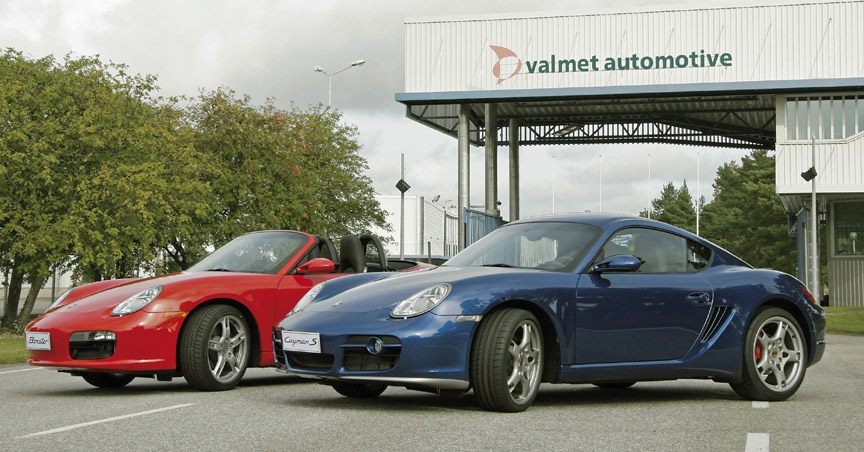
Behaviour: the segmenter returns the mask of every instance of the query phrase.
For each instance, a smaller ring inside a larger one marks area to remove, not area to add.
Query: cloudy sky
[[[204,0],[180,1],[86,0],[0,0],[0,47],[11,47],[35,58],[50,55],[100,55],[101,60],[127,64],[133,72],[157,75],[162,95],[196,95],[200,89],[211,90],[223,85],[260,103],[271,97],[280,108],[327,103],[328,78],[312,69],[318,65],[331,73],[361,58],[367,63],[332,77],[332,105],[343,113],[345,122],[356,125],[376,191],[383,195],[397,195],[400,153],[405,153],[406,179],[412,187],[408,194],[430,197],[441,195],[441,201],[457,200],[457,141],[404,117],[404,106],[394,101],[395,93],[404,91],[404,20],[415,17],[530,12],[577,12],[661,5],[704,6],[704,2],[687,0],[593,0],[571,1],[477,0],[428,0],[421,2],[372,0],[263,0],[251,2]],[[724,162],[738,160],[749,151],[658,145],[523,147],[521,151],[521,217],[553,212],[553,179],[555,212],[597,210],[603,210],[637,214],[670,181],[679,186],[686,179],[694,198],[698,190],[710,201],[716,168]],[[483,204],[483,148],[472,148],[471,175],[471,204]],[[507,151],[502,147],[499,156],[499,190],[504,218],[508,218]],[[649,184],[648,153],[652,162]]]

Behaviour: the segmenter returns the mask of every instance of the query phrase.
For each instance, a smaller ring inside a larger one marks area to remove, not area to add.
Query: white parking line
[[[162,408],[136,413],[120,416],[99,420],[58,428],[30,434],[19,437],[19,439],[51,434],[63,432],[87,426],[94,425],[121,420],[139,416],[151,414],[186,407],[194,405],[195,404],[181,404],[178,405]]]
[[[748,433],[746,443],[745,452],[769,452],[769,447],[770,441],[769,434],[763,433]]]
[[[0,375],[5,374],[30,371],[40,370],[44,370],[41,368],[30,368],[26,369],[22,369],[9,371],[4,371],[0,372]]]
[[[758,409],[764,409],[769,408],[769,402],[761,401],[753,401],[752,403],[752,407]]]

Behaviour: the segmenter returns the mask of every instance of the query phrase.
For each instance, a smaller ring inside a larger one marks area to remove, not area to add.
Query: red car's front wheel
[[[215,391],[231,389],[236,386],[247,368],[250,351],[249,327],[244,317],[236,308],[225,305],[212,305],[193,312],[181,334],[179,355],[183,374],[188,383],[198,389]]]

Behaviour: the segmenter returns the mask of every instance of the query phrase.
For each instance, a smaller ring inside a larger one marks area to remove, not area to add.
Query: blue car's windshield
[[[560,222],[537,222],[509,225],[498,229],[473,244],[449,260],[444,266],[483,266],[527,268],[568,272],[573,270],[601,234],[601,229],[587,224]]]
[[[293,232],[277,231],[266,231],[246,234],[236,238],[218,249],[193,266],[187,271],[219,271],[276,274],[307,241],[307,236]]]

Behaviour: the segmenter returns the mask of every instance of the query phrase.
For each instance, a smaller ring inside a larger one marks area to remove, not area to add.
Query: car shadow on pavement
[[[183,377],[176,377],[169,382],[156,380],[151,378],[141,377],[137,378],[126,386],[119,388],[99,388],[90,385],[80,378],[69,376],[70,381],[78,380],[73,388],[66,384],[61,388],[41,388],[37,391],[28,392],[27,395],[32,397],[107,396],[117,395],[126,397],[140,395],[194,393],[200,392],[205,393],[194,388],[187,383]],[[273,374],[245,376],[234,390],[270,386],[277,386],[312,385],[317,383],[298,377],[279,374],[274,371]]]
[[[738,401],[743,400],[726,385],[716,384],[695,388],[668,382],[661,387],[651,383],[638,383],[631,387],[623,389],[608,389],[587,385],[563,386],[557,386],[540,391],[532,406],[582,406],[618,404],[622,405],[661,402],[668,402],[718,400]]]
[[[712,400],[721,401],[742,401],[728,386],[715,383],[698,387],[678,386],[668,382],[661,387],[651,383],[640,383],[627,389],[605,389],[587,385],[544,385],[534,402],[531,409],[565,406],[579,407],[621,405],[634,405],[661,402],[700,401]],[[367,399],[343,397],[331,389],[332,394],[322,397],[319,393],[297,397],[290,397],[274,402],[298,406],[355,410],[423,411],[434,410],[481,411],[472,391],[457,399],[447,399],[431,393],[409,391],[399,388],[390,388],[379,396]]]

